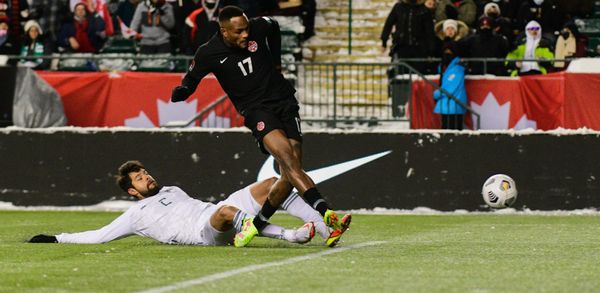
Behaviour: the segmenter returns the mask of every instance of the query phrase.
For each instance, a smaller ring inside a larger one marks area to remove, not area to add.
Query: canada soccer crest
[[[258,122],[256,127],[258,131],[263,131],[265,128],[265,123],[263,121],[259,121],[261,122]]]
[[[252,52],[256,52],[258,48],[258,45],[256,41],[249,41],[248,48],[249,51]]]

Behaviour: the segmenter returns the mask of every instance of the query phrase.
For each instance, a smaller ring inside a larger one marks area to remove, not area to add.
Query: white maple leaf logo
[[[470,105],[476,113],[479,113],[481,118],[481,129],[509,129],[510,108],[511,104],[510,102],[500,105],[492,92],[489,92],[481,105],[478,104],[473,101],[470,102]],[[515,125],[513,129],[517,130],[529,128],[537,129],[537,125],[536,121],[527,119],[527,114],[524,114]],[[472,115],[473,121],[476,121],[476,116]]]
[[[198,102],[195,98],[189,102],[174,103],[170,102],[165,102],[157,98],[158,119],[159,121],[158,125],[154,124],[144,111],[140,111],[138,115],[124,120],[124,126],[138,128],[150,128],[157,127],[161,125],[165,125],[171,122],[186,122],[193,118],[197,113],[196,111]],[[230,118],[218,116],[212,110],[201,122],[201,127],[221,127],[226,128],[230,127]],[[196,124],[192,124],[187,127],[194,127]]]

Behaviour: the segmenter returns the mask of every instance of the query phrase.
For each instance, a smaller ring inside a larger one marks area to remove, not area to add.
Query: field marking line
[[[293,257],[288,259],[261,264],[247,266],[206,276],[200,278],[184,281],[161,287],[153,288],[141,291],[137,293],[157,293],[166,292],[178,289],[181,289],[227,278],[239,274],[258,270],[266,268],[287,265],[307,260],[310,260],[324,256],[348,250],[383,244],[388,241],[370,241],[368,242],[360,243],[344,247],[329,249],[319,252],[306,255]]]

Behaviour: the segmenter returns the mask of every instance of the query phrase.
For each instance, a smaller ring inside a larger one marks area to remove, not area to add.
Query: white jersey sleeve
[[[76,233],[63,233],[56,236],[58,242],[62,243],[96,244],[108,242],[114,240],[133,235],[135,232],[132,226],[131,218],[132,210],[131,208],[109,224],[97,230],[88,231]]]

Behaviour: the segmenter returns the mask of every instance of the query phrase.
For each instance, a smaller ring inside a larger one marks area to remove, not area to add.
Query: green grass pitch
[[[271,239],[258,238],[245,248],[176,246],[160,244],[152,240],[135,236],[101,245],[39,244],[24,243],[30,236],[40,233],[74,232],[98,228],[110,222],[118,213],[96,212],[60,212],[0,211],[0,292],[132,292],[158,288],[258,264],[277,263],[282,265],[257,269],[173,291],[179,292],[454,292],[597,292],[600,288],[600,216],[555,216],[494,214],[436,215],[355,215],[350,229],[342,239],[340,247],[349,249],[325,255],[318,254],[329,250],[317,235],[309,245],[294,245]],[[298,227],[301,223],[286,214],[276,214],[272,221],[287,227]],[[305,260],[289,263],[283,262],[298,256],[312,256]],[[360,247],[355,245],[382,240],[382,244]]]

